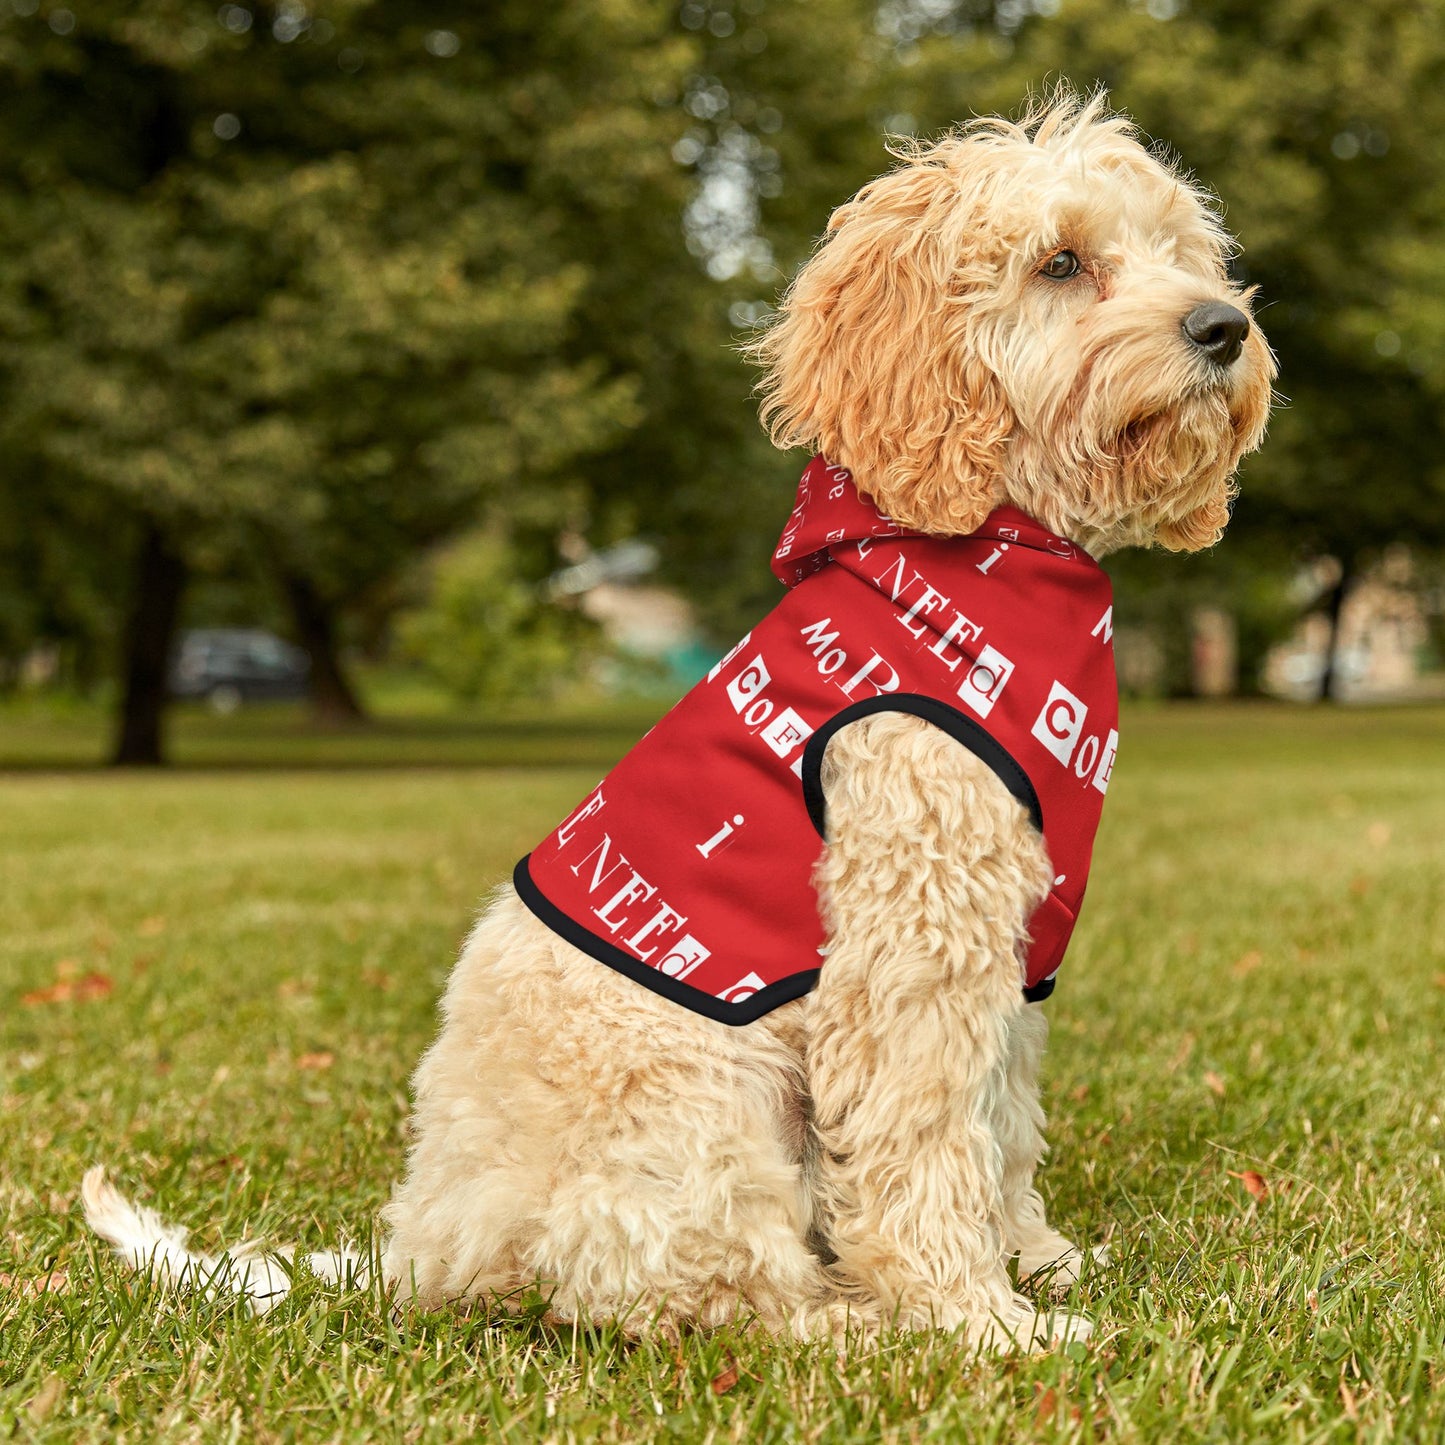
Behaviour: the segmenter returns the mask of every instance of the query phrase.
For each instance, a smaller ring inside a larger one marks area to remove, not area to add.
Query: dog
[[[1085,1255],[1049,1225],[1034,1176],[1045,1147],[1037,1081],[1047,1028],[1042,1008],[1077,909],[1115,746],[1111,605],[1098,558],[1127,545],[1196,551],[1222,536],[1240,459],[1263,440],[1275,361],[1227,267],[1233,248],[1212,201],[1105,103],[1060,90],[1014,121],[987,118],[894,151],[899,163],[840,208],[755,343],[764,421],[776,446],[816,452],[774,562],[788,596],[532,854],[477,922],[445,991],[440,1033],[417,1068],[408,1169],[387,1207],[382,1273],[398,1300],[509,1302],[540,1286],[556,1320],[610,1319],[663,1337],[743,1319],[780,1336],[869,1339],[890,1328],[950,1328],[978,1349],[1040,1348],[1088,1336],[1088,1319],[1038,1307],[1009,1277],[1075,1280]],[[83,1190],[89,1223],[132,1261],[172,1277],[220,1277],[264,1307],[286,1287],[270,1263],[194,1257],[155,1215],[130,1207],[96,1168]]]

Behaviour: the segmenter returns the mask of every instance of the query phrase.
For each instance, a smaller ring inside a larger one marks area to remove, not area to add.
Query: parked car
[[[303,650],[262,629],[196,629],[183,634],[170,671],[169,685],[172,696],[183,699],[205,699],[217,712],[232,713],[245,702],[301,698],[306,695],[311,662]]]

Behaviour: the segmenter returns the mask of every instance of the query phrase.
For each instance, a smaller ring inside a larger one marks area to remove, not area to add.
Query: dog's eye
[[[1061,250],[1047,259],[1040,268],[1040,273],[1049,279],[1058,280],[1067,280],[1078,274],[1082,268],[1077,256],[1070,250]]]

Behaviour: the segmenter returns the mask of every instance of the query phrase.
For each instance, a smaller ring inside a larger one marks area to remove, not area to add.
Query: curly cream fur
[[[391,1229],[385,1271],[424,1304],[546,1288],[558,1318],[612,1317],[673,1332],[684,1321],[719,1323],[753,1311],[779,1328],[797,1303],[821,1293],[821,1266],[806,1244],[812,1213],[803,1170],[806,1131],[798,1004],[788,1006],[745,1031],[712,1023],[653,995],[571,948],[534,918],[507,886],[484,916],[462,954],[443,1001],[444,1028],[415,1073],[414,1143],[408,1176],[385,1212]]]
[[[834,214],[824,240],[789,288],[774,322],[749,349],[763,368],[763,415],[778,446],[809,446],[849,469],[886,514],[920,532],[967,533],[997,505],[1009,501],[1097,554],[1128,544],[1194,549],[1216,542],[1228,518],[1231,477],[1242,455],[1261,441],[1268,411],[1274,359],[1256,327],[1227,379],[1180,340],[1181,319],[1202,301],[1226,300],[1247,312],[1249,299],[1224,273],[1231,244],[1209,199],[1163,159],[1143,151],[1129,122],[1108,112],[1101,96],[1083,104],[1064,91],[1036,105],[1020,123],[982,118],[935,142],[900,145],[903,164],[868,185]],[[1062,284],[1039,275],[1039,262],[1065,248],[1084,263],[1080,277]]]
[[[818,988],[744,1028],[729,1028],[665,1001],[571,948],[502,889],[470,937],[443,1000],[441,1033],[418,1067],[408,1174],[387,1208],[386,1276],[403,1299],[507,1303],[541,1287],[558,1318],[611,1318],[665,1333],[747,1317],[770,1331],[869,1338],[891,1325],[960,1327],[975,1346],[1036,1346],[1087,1334],[1086,1320],[1041,1314],[1011,1287],[1005,1263],[1071,1280],[1082,1256],[1047,1224],[1033,1176],[1045,1148],[1037,1081],[1046,1025],[1018,988],[1027,921],[1051,874],[1042,840],[993,772],[952,740],[915,717],[879,713],[840,730],[824,759],[830,835],[816,877],[829,942]],[[969,532],[1007,500],[1097,553],[1128,543],[1209,546],[1226,523],[1233,469],[1264,430],[1274,363],[1257,328],[1232,366],[1206,362],[1182,335],[1182,317],[1203,301],[1248,302],[1224,273],[1229,244],[1215,208],[1102,104],[1059,94],[1018,123],[979,120],[933,144],[902,147],[902,163],[842,206],[753,351],[765,370],[763,412],[778,445],[821,448],[900,523],[937,535]],[[131,1210],[95,1177],[93,1223],[132,1260],[164,1246],[172,1275],[195,1263],[156,1221]],[[1081,275],[1055,283],[1039,267],[1063,247],[1079,255]]]

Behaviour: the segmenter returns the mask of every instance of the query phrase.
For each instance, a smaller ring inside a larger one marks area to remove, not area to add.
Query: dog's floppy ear
[[[766,370],[760,385],[763,419],[776,446],[809,446],[851,470],[859,486],[894,520],[919,531],[956,535],[974,532],[999,501],[1002,454],[1014,422],[997,379],[984,363],[971,322],[973,307],[962,280],[968,246],[959,226],[966,179],[957,163],[968,141],[952,139],[912,156],[908,163],[868,185],[834,214],[824,240],[793,281],[772,324],[746,349]]]

